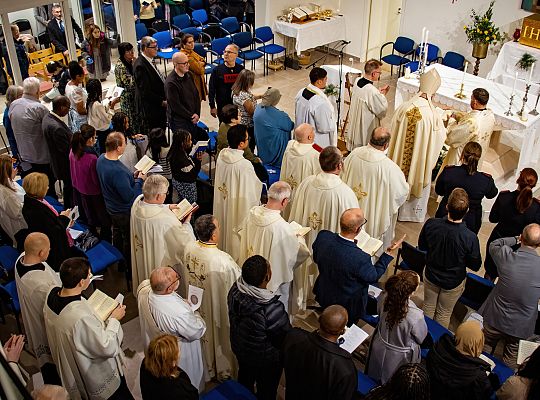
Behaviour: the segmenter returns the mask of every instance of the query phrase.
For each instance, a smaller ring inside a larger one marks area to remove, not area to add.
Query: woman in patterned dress
[[[132,130],[136,133],[142,132],[142,121],[135,109],[135,84],[133,76],[133,63],[135,58],[133,45],[127,42],[123,42],[118,45],[119,59],[116,64],[115,69],[116,85],[124,89],[120,97],[121,111],[127,115]]]

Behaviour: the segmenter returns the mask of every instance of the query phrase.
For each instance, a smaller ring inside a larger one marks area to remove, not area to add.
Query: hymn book
[[[375,238],[371,237],[362,229],[356,237],[358,247],[368,254],[373,257],[378,251],[382,247],[383,243],[382,241]]]
[[[519,365],[523,364],[524,361],[531,356],[534,351],[540,346],[540,343],[533,342],[524,340],[520,340],[519,343],[517,359],[517,364]]]
[[[486,371],[486,374],[488,374],[488,376],[491,370],[492,372],[496,365],[495,362],[485,355],[484,354],[480,354],[479,358],[488,363],[490,367],[490,371]]]
[[[311,228],[309,227],[304,227],[299,224],[295,221],[291,221],[289,224],[297,236],[304,236],[311,231]]]
[[[187,199],[183,199],[177,206],[179,208],[173,209],[172,210],[172,211],[180,221],[182,221],[191,213],[195,211],[199,208],[198,204],[194,202],[194,203],[191,204]]]
[[[134,169],[140,171],[144,174],[147,174],[150,169],[157,163],[145,154],[139,161],[135,164]]]
[[[120,305],[119,301],[110,297],[98,289],[97,288],[87,301],[96,314],[102,321],[106,321],[107,319],[113,311],[115,309]]]
[[[191,152],[190,150],[189,156],[192,157],[196,155],[196,153],[205,151],[207,150],[209,141],[208,140],[206,141],[199,141],[193,146]]]

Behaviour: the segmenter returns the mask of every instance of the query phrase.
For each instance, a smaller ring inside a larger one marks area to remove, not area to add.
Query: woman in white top
[[[251,90],[254,84],[255,76],[254,72],[250,70],[244,69],[239,74],[231,89],[232,91],[232,96],[233,104],[238,106],[239,114],[240,112],[240,123],[248,127],[249,140],[249,146],[252,151],[254,151],[256,143],[255,144],[254,130],[253,115],[257,104],[257,100],[263,96],[253,94]]]
[[[71,105],[69,113],[69,126],[72,132],[79,131],[82,124],[87,122],[87,116],[86,103],[88,95],[83,86],[84,80],[84,69],[75,61],[71,61],[68,67],[71,79],[66,86],[65,93],[66,97],[70,100]]]
[[[96,131],[99,150],[99,154],[105,153],[105,142],[107,135],[111,132],[110,128],[112,116],[109,113],[109,105],[102,105],[102,85],[99,79],[90,79],[87,84],[87,90],[88,96],[86,106],[88,119],[87,123],[93,127]]]
[[[162,167],[162,171],[157,173],[165,177],[169,182],[169,188],[165,202],[165,204],[172,204],[172,178],[171,169],[168,158],[168,155],[170,148],[171,141],[169,128],[164,129],[158,128],[153,128],[148,135],[148,143],[145,154]]]
[[[14,182],[16,174],[16,169],[13,164],[13,159],[7,153],[0,156],[0,215],[3,215],[0,219],[0,226],[9,236],[14,243],[17,243],[18,247],[22,247],[23,243],[19,243],[17,239],[23,240],[18,237],[17,233],[28,227],[22,215],[22,209],[25,191],[18,183]]]
[[[139,19],[148,29],[152,28],[152,24],[155,20],[155,9],[160,5],[153,0],[140,0],[140,12]]]

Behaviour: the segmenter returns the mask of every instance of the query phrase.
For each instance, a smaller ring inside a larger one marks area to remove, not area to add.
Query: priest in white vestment
[[[344,170],[342,177],[343,181],[348,184],[356,195],[360,206],[367,218],[366,224],[363,228],[369,235],[383,241],[384,248],[389,247],[393,239],[399,207],[406,201],[409,193],[409,186],[401,169],[385,154],[389,144],[391,135],[388,129],[383,127],[378,127],[373,132],[368,145],[356,148],[345,158]]]
[[[168,180],[161,175],[153,174],[146,179],[143,186],[143,194],[137,197],[132,205],[130,222],[132,271],[133,287],[136,288],[143,280],[148,279],[153,269],[162,266],[174,266],[183,260],[185,245],[196,240],[190,222],[191,213],[183,221],[179,220],[172,210],[178,207],[174,204],[164,204],[169,184]]]
[[[391,138],[388,156],[401,168],[410,187],[410,195],[408,200],[400,209],[398,215],[398,221],[424,222],[426,216],[432,178],[432,172],[436,164],[446,136],[446,132],[441,115],[432,103],[431,99],[440,86],[441,80],[439,75],[435,69],[431,69],[420,76],[420,92],[399,106],[394,113],[391,124]]]
[[[81,293],[88,288],[92,276],[88,260],[81,258],[71,258],[64,261],[59,269],[63,287],[53,287],[49,294],[43,311],[48,340],[54,360],[62,381],[62,385],[69,393],[71,400],[106,400],[114,394],[118,398],[133,399],[124,378],[123,361],[124,356],[121,346],[123,332],[120,321],[125,316],[125,305],[118,306],[105,321],[101,320]]]
[[[327,71],[319,67],[315,67],[310,72],[310,84],[298,92],[295,99],[295,127],[303,123],[308,123],[315,128],[315,143],[323,148],[329,146],[337,146],[337,131],[336,118],[333,105],[327,96],[324,92],[327,82]]]
[[[249,136],[245,125],[236,125],[231,127],[227,133],[229,147],[222,150],[217,158],[214,183],[213,213],[218,220],[223,233],[218,248],[228,253],[236,260],[238,259],[238,248],[239,244],[238,237],[235,233],[238,227],[253,206],[259,205],[262,188],[262,183],[257,176],[251,162],[243,158],[244,151],[249,145]]]
[[[272,266],[272,275],[267,287],[271,291],[280,296],[280,301],[285,305],[285,310],[289,311],[289,296],[294,270],[299,266],[310,256],[310,252],[303,237],[297,234],[293,227],[280,215],[282,211],[288,203],[291,193],[291,188],[289,184],[281,180],[271,185],[268,191],[268,201],[266,205],[252,207],[248,216],[240,226],[240,250],[239,265],[243,265],[246,259],[254,255],[263,256]]]
[[[307,123],[303,123],[294,129],[294,140],[289,141],[284,154],[280,174],[280,180],[287,182],[291,187],[292,191],[290,200],[283,212],[283,216],[287,221],[289,217],[291,205],[294,200],[294,196],[297,188],[306,177],[317,174],[321,171],[319,161],[319,156],[322,148],[314,143],[315,132],[313,127]]]
[[[381,67],[382,63],[378,60],[372,59],[367,61],[364,67],[365,74],[353,86],[349,111],[349,122],[347,132],[345,133],[347,148],[350,151],[357,147],[368,145],[373,130],[381,125],[381,121],[386,115],[388,107],[388,102],[386,98],[389,89],[389,85],[385,85],[379,89],[375,87],[374,82],[378,81],[382,73]]]
[[[304,237],[310,250],[319,232],[324,229],[336,232],[339,228],[340,215],[347,209],[359,207],[357,197],[349,186],[341,180],[340,175],[343,170],[343,156],[337,147],[329,146],[322,151],[319,159],[322,172],[306,178],[299,186],[292,205],[289,221],[295,221],[303,226],[310,227],[311,231]],[[295,313],[295,306],[299,310],[305,310],[307,298],[312,296],[312,289],[318,273],[317,267],[310,257],[305,263],[294,271],[293,288],[293,298],[290,303]]]
[[[34,232],[28,235],[24,243],[24,251],[17,260],[15,266],[15,278],[23,322],[29,346],[36,358],[42,373],[44,384],[61,384],[51,353],[46,334],[43,310],[48,293],[53,287],[62,285],[59,276],[46,262],[50,249],[50,243],[48,238],[44,233]]]
[[[185,285],[192,285],[204,289],[200,310],[200,313],[206,324],[207,330],[202,339],[202,347],[210,378],[215,378],[221,381],[236,376],[237,368],[237,362],[230,344],[230,329],[227,302],[228,291],[241,274],[241,269],[229,254],[219,250],[218,245],[222,236],[219,221],[212,215],[207,214],[199,217],[195,222],[195,231],[198,241],[189,244],[186,250],[184,266],[182,267],[181,278]]]
[[[461,156],[463,149],[467,143],[471,141],[479,143],[483,149],[482,156],[478,164],[478,168],[481,168],[483,159],[489,147],[491,137],[495,123],[495,118],[492,110],[486,108],[489,98],[489,92],[481,87],[473,90],[470,104],[472,109],[469,113],[455,112],[450,115],[447,126],[447,136],[445,142],[449,147],[448,152],[444,160],[440,170],[442,171],[446,165],[459,165],[461,160]]]
[[[150,279],[142,282],[137,291],[137,297],[141,328],[141,332],[145,348],[147,348],[151,340],[163,333],[170,334],[178,338],[180,353],[178,365],[188,375],[193,386],[198,388],[201,393],[205,387],[206,373],[204,365],[200,340],[206,330],[206,324],[200,315],[191,309],[191,305],[176,292],[180,285],[180,278],[177,272],[171,267],[160,267],[151,272]]]

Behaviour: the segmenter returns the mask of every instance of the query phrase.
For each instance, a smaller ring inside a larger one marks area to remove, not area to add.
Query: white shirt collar
[[[153,59],[144,54],[145,53],[141,51],[140,54],[141,55],[151,64],[153,65]]]
[[[338,236],[345,240],[349,241],[354,243],[354,239],[350,239],[345,237],[340,234],[338,234]]]

